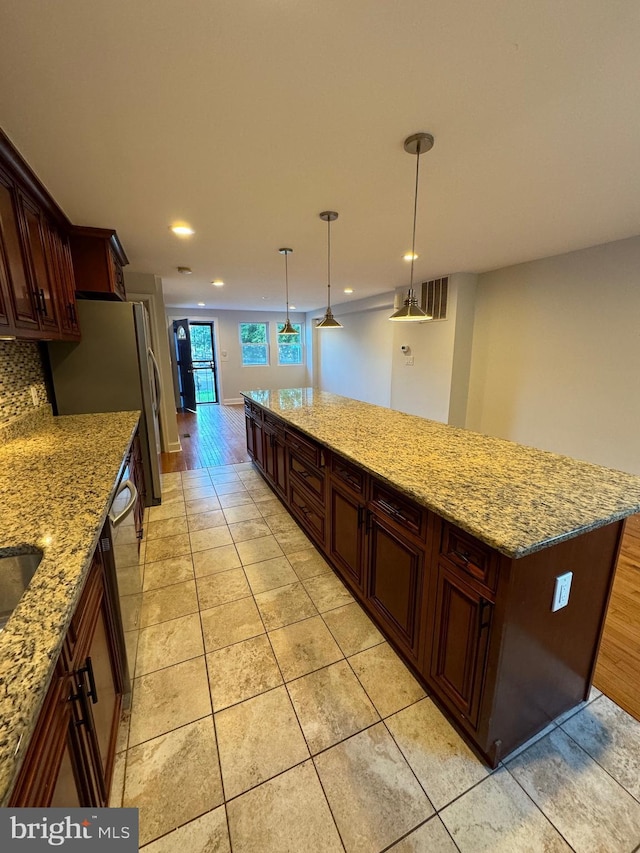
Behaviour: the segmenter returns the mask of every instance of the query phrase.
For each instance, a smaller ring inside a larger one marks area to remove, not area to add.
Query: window
[[[278,361],[279,365],[297,365],[302,364],[302,324],[292,323],[293,328],[296,330],[296,334],[280,334],[280,329],[283,328],[283,324],[279,324],[277,337],[278,341]]]
[[[267,323],[240,323],[239,328],[242,353],[242,362],[243,366],[269,365],[268,341]]]

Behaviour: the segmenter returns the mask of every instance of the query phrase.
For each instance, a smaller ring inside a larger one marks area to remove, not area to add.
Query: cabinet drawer
[[[332,456],[331,469],[332,475],[356,494],[363,494],[365,487],[365,472],[349,463],[337,456]]]
[[[322,509],[314,505],[314,502],[309,500],[303,490],[299,489],[296,483],[290,481],[289,486],[289,506],[292,513],[299,518],[304,529],[308,534],[312,536],[323,546],[325,542],[325,515]]]
[[[285,428],[285,440],[286,444],[290,450],[295,452],[298,457],[303,458],[307,460],[317,467],[324,467],[324,459],[321,447],[310,440],[303,437],[298,433]]]
[[[267,428],[277,436],[280,440],[284,440],[284,427],[281,421],[278,419],[265,412],[264,415],[264,423]]]
[[[427,511],[408,499],[374,481],[373,485],[372,502],[375,506],[377,511],[399,524],[405,529],[424,539],[426,532]]]
[[[289,471],[293,478],[298,480],[300,486],[309,491],[314,498],[324,505],[325,501],[325,474],[317,469],[304,459],[290,452],[289,455]]]
[[[496,553],[486,545],[447,521],[443,525],[440,552],[451,562],[478,580],[492,590],[495,590],[497,581],[497,567],[498,557]]]

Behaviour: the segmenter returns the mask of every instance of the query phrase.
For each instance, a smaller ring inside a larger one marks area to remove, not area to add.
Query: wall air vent
[[[421,286],[420,307],[435,320],[446,320],[447,312],[448,286],[448,276],[424,282]]]

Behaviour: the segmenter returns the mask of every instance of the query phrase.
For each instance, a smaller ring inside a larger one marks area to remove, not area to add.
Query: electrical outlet
[[[405,358],[404,362],[405,366],[414,366],[414,356],[405,356]]]
[[[555,612],[567,606],[569,598],[573,574],[572,572],[568,572],[556,577],[551,610]]]
[[[39,397],[37,387],[34,385],[30,385],[30,392],[32,400],[34,407],[37,407],[39,404]]]

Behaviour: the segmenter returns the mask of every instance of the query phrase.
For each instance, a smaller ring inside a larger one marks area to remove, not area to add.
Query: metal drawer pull
[[[89,689],[86,694],[88,698],[91,698],[93,704],[98,703],[98,697],[91,658],[88,656],[85,660],[85,665],[77,671],[81,675],[86,673],[89,681]]]
[[[115,514],[112,508],[109,513],[109,518],[113,526],[116,527],[130,512],[133,508],[138,498],[138,492],[132,480],[128,479],[122,482],[118,488],[114,497],[114,501],[125,489],[129,489],[131,496],[125,507],[120,513]]]

